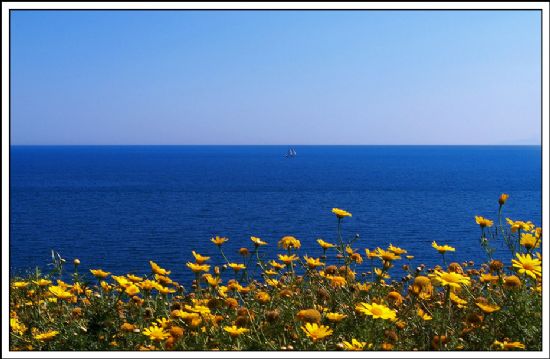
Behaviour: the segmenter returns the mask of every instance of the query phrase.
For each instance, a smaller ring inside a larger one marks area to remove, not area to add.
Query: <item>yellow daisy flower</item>
[[[514,268],[518,268],[518,272],[521,274],[525,274],[535,279],[541,276],[542,268],[542,263],[540,259],[535,259],[529,254],[524,254],[516,253],[517,261],[516,259],[512,260],[513,266]]]
[[[110,272],[106,272],[100,269],[95,270],[91,269],[90,271],[94,277],[103,279],[110,275],[111,274]]]
[[[443,254],[448,251],[450,251],[454,252],[455,250],[455,248],[448,245],[438,245],[434,240],[432,243],[432,247],[438,251],[439,253]]]
[[[367,345],[367,342],[361,342],[353,338],[351,342],[343,341],[343,347],[345,350],[352,351],[362,351]],[[371,345],[367,346],[370,347],[369,348],[373,346]]]
[[[185,264],[187,265],[186,266],[191,269],[194,273],[198,273],[202,271],[206,272],[210,270],[210,265],[202,264],[198,264],[189,262]]]
[[[197,264],[202,264],[210,259],[211,258],[207,256],[203,256],[199,254],[194,251],[192,251],[192,255],[193,255]]]
[[[224,237],[221,237],[217,236],[213,238],[211,238],[211,240],[212,242],[219,247],[224,244],[224,243],[228,241],[228,239]]]
[[[324,241],[323,239],[317,239],[317,242],[324,250],[335,247],[335,245]]]
[[[482,228],[489,227],[490,227],[493,225],[493,221],[492,221],[481,216],[475,216],[476,223]]]
[[[285,236],[278,242],[278,246],[283,248],[284,249],[298,249],[302,246],[299,240],[292,236]]]
[[[255,246],[260,246],[267,245],[268,243],[264,241],[257,237],[251,236],[250,238],[252,242],[253,242]]]
[[[373,303],[371,304],[362,302],[356,305],[356,310],[366,315],[371,316],[375,319],[394,320],[396,319],[396,311],[393,310],[386,306],[381,304]]]
[[[246,266],[244,264],[230,263],[227,265],[234,270],[236,272],[237,272],[241,270],[246,269]]]
[[[249,332],[249,329],[235,326],[235,325],[231,326],[225,326],[223,329],[230,334],[231,337],[237,337],[245,333]]]
[[[329,312],[331,313],[326,313],[326,317],[329,321],[334,322],[339,322],[346,318],[347,316],[347,315],[339,313]]]
[[[143,329],[143,335],[147,336],[150,339],[154,341],[162,341],[166,340],[170,336],[169,332],[165,331],[163,327],[159,327],[156,322],[153,325],[148,328]]]
[[[440,286],[448,286],[452,288],[457,288],[455,289],[461,288],[461,285],[470,285],[470,278],[459,273],[453,272],[448,272],[435,270],[434,273],[429,275],[436,284]]]
[[[306,323],[304,327],[303,325],[301,328],[305,333],[308,337],[309,337],[315,342],[324,338],[331,335],[333,331],[330,327],[322,325],[318,325],[317,323]]]
[[[344,210],[337,208],[333,208],[332,211],[336,216],[337,218],[341,219],[345,217],[352,217],[352,214]]]

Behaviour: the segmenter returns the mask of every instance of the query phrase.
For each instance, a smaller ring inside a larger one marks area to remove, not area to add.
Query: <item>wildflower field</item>
[[[408,264],[414,254],[390,244],[387,248],[361,248],[356,238],[344,239],[342,227],[352,214],[344,210],[333,208],[338,236],[331,240],[316,240],[325,254],[316,259],[300,251],[301,241],[293,236],[284,236],[277,244],[280,254],[268,261],[260,259],[259,252],[269,243],[253,236],[240,251],[242,263],[229,262],[224,253],[225,237],[211,238],[211,245],[217,247],[226,264],[218,268],[210,264],[211,258],[193,251],[194,262],[183,263],[180,269],[194,272],[195,281],[183,285],[170,279],[171,271],[152,261],[150,273],[110,273],[102,269],[80,272],[78,258],[71,264],[56,260],[56,269],[48,274],[35,273],[26,278],[10,278],[10,350],[377,350],[542,350],[541,242],[543,230],[530,222],[502,218],[502,210],[508,198],[504,193],[498,200],[498,212],[495,222],[480,216],[473,217],[472,224],[480,227],[480,246],[487,254],[487,263],[447,263],[445,253],[456,249],[436,240],[427,251],[433,251],[440,264],[431,269],[423,265],[413,268]],[[503,240],[510,252],[510,259],[504,262],[492,259],[493,243]],[[363,276],[356,274],[357,267],[366,264],[372,269]],[[62,271],[71,271],[70,280],[61,280]],[[334,259],[338,265],[327,265],[328,258]]]

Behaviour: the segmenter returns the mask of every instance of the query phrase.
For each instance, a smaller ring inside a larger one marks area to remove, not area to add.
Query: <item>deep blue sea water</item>
[[[480,231],[474,220],[475,214],[496,219],[498,207],[497,198],[503,192],[511,194],[504,210],[505,216],[541,224],[541,147],[530,146],[296,146],[297,158],[285,158],[286,146],[12,146],[10,180],[10,266],[13,276],[36,266],[47,270],[53,248],[71,263],[73,258],[80,258],[82,269],[99,268],[118,274],[130,273],[145,274],[150,272],[148,261],[153,260],[172,271],[172,277],[185,283],[192,278],[184,263],[192,260],[191,249],[213,257],[213,264],[220,263],[220,257],[210,239],[217,234],[231,239],[224,247],[229,258],[242,263],[236,250],[245,246],[252,248],[249,236],[258,236],[271,244],[262,253],[270,257],[277,253],[276,243],[283,235],[293,235],[302,241],[301,254],[321,255],[316,238],[336,243],[336,220],[330,209],[337,207],[350,211],[354,217],[344,219],[344,236],[361,235],[355,246],[364,256],[364,248],[385,247],[390,243],[407,249],[414,257],[413,264],[441,264],[441,256],[430,246],[433,240],[456,247],[456,252],[447,256],[450,261],[474,260],[479,262],[487,259],[479,244]],[[509,260],[510,255],[501,243],[492,243],[498,250],[494,256]],[[370,269],[365,260],[364,271]]]

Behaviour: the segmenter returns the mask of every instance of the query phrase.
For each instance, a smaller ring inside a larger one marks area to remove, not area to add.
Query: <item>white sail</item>
[[[284,156],[287,157],[292,157],[296,156],[296,152],[293,148],[289,148],[289,149],[286,155]]]

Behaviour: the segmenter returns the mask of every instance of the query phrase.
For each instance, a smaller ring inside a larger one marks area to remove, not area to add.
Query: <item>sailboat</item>
[[[291,148],[290,147],[286,155],[285,156],[285,157],[290,158],[295,157],[297,153],[296,153],[295,149]]]

